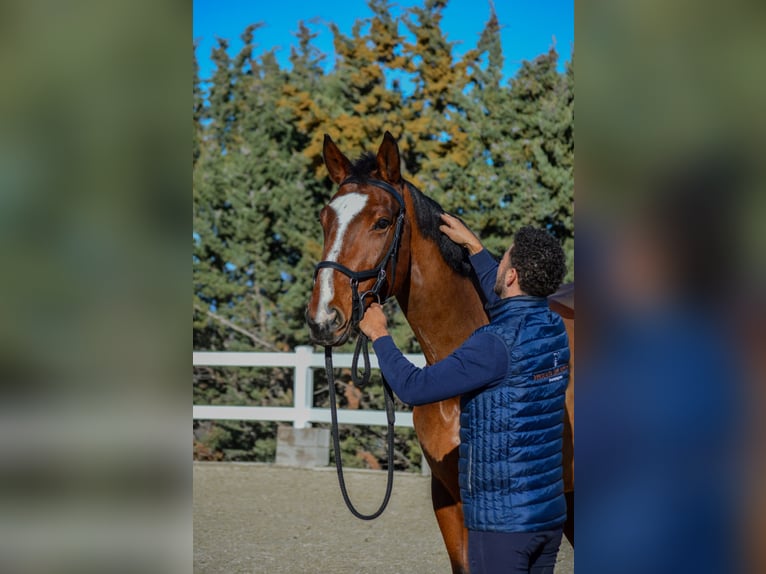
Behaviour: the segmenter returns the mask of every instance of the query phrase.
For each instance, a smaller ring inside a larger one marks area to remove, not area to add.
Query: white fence
[[[296,429],[310,427],[312,423],[331,423],[330,409],[313,407],[313,370],[325,367],[324,354],[314,353],[311,346],[297,346],[294,352],[193,352],[193,366],[242,367],[285,367],[294,369],[293,407],[233,406],[193,405],[193,419],[253,420],[258,421],[290,421]],[[360,410],[338,409],[338,422],[342,424],[369,425],[386,425],[386,415],[384,410]],[[333,354],[333,363],[336,368],[351,367],[352,353]],[[411,412],[396,411],[396,426],[413,427]],[[426,366],[425,358],[421,355],[408,355],[406,357],[417,366]],[[376,355],[370,354],[371,368],[379,369]]]

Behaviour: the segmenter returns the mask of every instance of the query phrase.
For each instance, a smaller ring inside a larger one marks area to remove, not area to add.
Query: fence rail
[[[313,351],[311,346],[299,346],[292,352],[193,352],[193,366],[240,367],[278,367],[294,369],[293,389],[294,405],[290,407],[193,405],[193,419],[211,419],[291,422],[295,428],[308,428],[313,423],[331,423],[330,409],[324,408],[314,408],[313,403],[314,384],[313,379],[313,370],[324,367],[324,355]],[[386,415],[384,410],[364,410],[338,409],[338,421],[342,424],[386,426]],[[336,368],[351,367],[353,354],[348,353],[333,354],[333,363]],[[412,412],[396,411],[396,426],[413,427]],[[424,356],[407,354],[406,357],[417,366],[424,366],[426,362]],[[371,353],[370,358],[371,368],[379,369],[377,357]]]

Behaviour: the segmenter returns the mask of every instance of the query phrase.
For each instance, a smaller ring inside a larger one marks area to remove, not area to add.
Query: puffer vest
[[[562,525],[566,517],[566,505],[563,493],[562,464],[562,438],[566,387],[568,383],[570,354],[565,326],[560,316],[549,309],[546,298],[520,296],[504,299],[488,308],[491,322],[475,332],[491,333],[504,341],[508,356],[508,372],[501,382],[463,396],[461,400],[459,463],[459,478],[466,528],[479,531],[528,532],[552,529]]]

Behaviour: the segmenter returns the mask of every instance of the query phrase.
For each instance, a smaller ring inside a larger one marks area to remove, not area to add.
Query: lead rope
[[[393,484],[394,460],[394,434],[395,414],[393,393],[384,376],[382,376],[384,387],[385,406],[387,418],[387,482],[384,497],[379,507],[374,513],[367,515],[360,513],[354,506],[349,497],[345,483],[342,465],[337,414],[337,403],[332,358],[332,347],[325,346],[325,366],[329,389],[331,412],[331,430],[337,475],[342,496],[347,507],[354,516],[363,520],[373,520],[382,514],[390,499]],[[398,250],[405,218],[404,203],[398,191],[385,182],[375,181],[374,185],[383,189],[394,196],[401,205],[391,245],[380,264],[373,270],[362,272],[354,272],[334,261],[321,261],[315,268],[315,278],[318,271],[323,268],[330,268],[341,272],[351,278],[353,312],[358,323],[365,314],[364,301],[367,296],[373,296],[381,303],[379,292],[386,278],[386,268],[391,261],[391,279],[389,285],[394,287]],[[368,338],[360,331],[352,361],[352,380],[357,387],[365,386],[369,381],[371,373],[368,344]],[[377,271],[377,278],[373,287],[360,296],[357,289],[359,279],[374,277]],[[359,375],[358,364],[360,353],[363,358],[364,372]],[[341,185],[347,182],[352,182],[354,178],[347,178]]]
[[[359,512],[354,506],[348,494],[344,478],[341,455],[337,414],[337,403],[332,358],[332,347],[325,346],[325,366],[329,389],[332,423],[331,428],[338,480],[343,499],[350,512],[356,517],[363,520],[372,520],[380,516],[385,509],[390,499],[393,483],[394,459],[394,431],[395,415],[393,395],[389,385],[383,376],[385,402],[387,419],[387,459],[388,463],[386,491],[383,499],[379,507],[374,513],[366,515]],[[364,385],[370,380],[370,366],[368,344],[368,338],[360,332],[352,362],[352,378],[355,384],[359,385],[360,380]],[[363,353],[365,371],[359,380],[358,376],[358,360],[361,349]]]

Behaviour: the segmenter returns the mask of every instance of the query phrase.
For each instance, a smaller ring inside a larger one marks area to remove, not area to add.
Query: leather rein
[[[382,189],[391,195],[398,201],[400,208],[396,221],[392,240],[382,258],[374,268],[361,271],[354,271],[337,262],[325,260],[320,262],[314,268],[314,282],[320,270],[328,268],[339,272],[349,277],[352,293],[352,325],[357,327],[364,315],[366,298],[372,297],[381,303],[381,290],[386,282],[389,288],[383,299],[390,297],[395,281],[395,276],[405,217],[405,206],[403,198],[397,189],[386,182],[375,179],[362,180],[354,177],[350,177],[341,182],[340,187],[351,183],[371,185]],[[389,385],[383,376],[385,404],[387,419],[387,479],[385,495],[378,509],[370,514],[362,514],[354,506],[349,497],[344,478],[339,438],[336,391],[332,359],[332,346],[325,346],[325,366],[329,389],[331,412],[331,430],[337,475],[344,502],[352,514],[361,520],[371,520],[380,516],[387,506],[392,492],[394,464],[394,431],[395,415],[393,395]],[[354,383],[358,388],[368,384],[371,372],[369,355],[368,338],[360,330],[352,360],[351,375]],[[359,282],[375,278],[377,279],[370,289],[360,294],[358,288]],[[360,373],[358,364],[361,353],[363,359],[364,371]],[[390,266],[390,282],[386,268]]]

